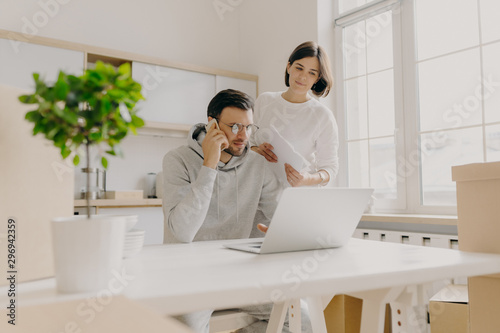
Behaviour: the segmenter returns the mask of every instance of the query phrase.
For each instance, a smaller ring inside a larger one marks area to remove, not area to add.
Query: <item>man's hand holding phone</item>
[[[204,156],[204,161],[203,165],[211,168],[215,169],[220,159],[221,155],[221,151],[229,147],[229,143],[227,138],[224,132],[220,130],[216,119],[212,118],[206,126],[207,133],[202,143],[202,148]]]

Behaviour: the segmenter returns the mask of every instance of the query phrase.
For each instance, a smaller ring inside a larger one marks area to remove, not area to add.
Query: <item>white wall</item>
[[[305,41],[312,40],[317,40],[316,1],[290,0],[271,1],[265,0],[247,0],[241,6],[240,17],[241,23],[240,27],[241,55],[241,67],[242,71],[254,73],[259,76],[259,92],[285,90],[284,77],[285,68],[290,54],[296,46]]]
[[[236,16],[227,15],[225,19],[221,21],[211,2],[204,0],[145,0],[139,1],[93,0],[78,1],[74,0],[1,0],[0,5],[0,28],[25,33],[29,36],[36,35],[92,45],[164,58],[169,60],[221,68],[234,69],[238,67],[238,28]]]
[[[1,0],[0,5],[0,28],[21,33],[28,39],[33,35],[42,36],[164,58],[168,60],[254,74],[260,76],[260,92],[284,89],[283,74],[288,54],[302,41],[318,39],[317,18],[317,1],[287,0],[155,0],[130,1],[108,0]]]

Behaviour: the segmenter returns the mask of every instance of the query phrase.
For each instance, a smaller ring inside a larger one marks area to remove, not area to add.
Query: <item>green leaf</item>
[[[60,129],[59,127],[55,127],[53,128],[46,133],[46,136],[47,138],[53,140],[57,133]]]
[[[119,66],[118,71],[119,74],[123,75],[130,76],[131,72],[131,68],[130,63],[127,62]]]
[[[104,76],[99,72],[95,71],[88,73],[89,84],[90,86],[94,86],[101,87],[105,82],[106,81]]]
[[[143,127],[144,125],[145,124],[143,119],[135,115],[132,115],[132,124],[137,128]]]
[[[127,135],[128,127],[127,130],[119,131],[115,136],[114,134],[113,139],[117,141],[118,142],[119,142]]]
[[[114,66],[110,65],[112,64],[105,63],[105,70],[104,74],[105,74],[110,77],[115,76],[116,76],[116,72]]]
[[[129,124],[129,128],[135,136],[136,134],[137,136],[137,132],[136,127],[131,124]]]
[[[80,144],[84,142],[85,136],[83,134],[79,133],[75,135],[72,139],[73,143],[78,144]]]
[[[65,82],[64,77],[62,77],[60,76],[54,87],[54,92],[56,97],[60,100],[65,100],[69,92],[69,85]]]
[[[42,97],[47,101],[50,102],[54,102],[56,101],[56,97],[55,90],[52,88],[43,88],[45,89],[42,95],[42,93],[41,92]]]
[[[68,157],[71,153],[71,149],[67,148],[69,147],[63,146],[61,148],[61,155],[63,158],[64,159]]]
[[[141,92],[141,88],[139,84],[139,91],[131,91],[130,94],[131,99],[135,102],[136,102],[140,100],[145,100],[145,99]]]
[[[123,90],[119,89],[111,89],[107,91],[107,95],[116,100],[121,100],[125,98],[127,94]]]
[[[43,123],[39,122],[37,122],[34,127],[33,132],[33,134],[34,136],[41,132],[44,133],[45,131],[45,125]]]
[[[97,61],[95,66],[94,70],[98,72],[102,72],[101,73],[106,71],[106,67],[104,63],[104,62],[101,61]]]
[[[42,117],[39,112],[35,110],[36,111],[31,111],[26,113],[25,118],[27,120],[31,122],[35,122],[41,119]]]
[[[112,103],[111,105],[110,98],[107,96],[106,96],[102,98],[101,103],[101,111],[103,115],[109,114],[112,108]]]
[[[75,113],[65,109],[62,114],[62,118],[70,124],[73,125],[77,125],[78,123],[78,115]]]
[[[104,168],[107,169],[108,163],[107,159],[104,157],[101,158],[101,163]]]
[[[23,95],[18,97],[19,101],[25,104],[36,104],[38,102],[35,96],[36,95]]]
[[[66,139],[66,135],[65,131],[60,131],[54,136],[53,140],[55,145],[61,147],[65,145]]]
[[[73,159],[73,165],[76,166],[80,163],[80,159],[79,155],[75,155],[75,157]]]
[[[100,141],[101,137],[102,137],[101,132],[93,132],[89,134],[89,140],[95,142],[96,142]]]
[[[57,104],[52,104],[51,109],[54,113],[56,115],[60,117],[64,117],[64,113],[63,110],[61,110]]]

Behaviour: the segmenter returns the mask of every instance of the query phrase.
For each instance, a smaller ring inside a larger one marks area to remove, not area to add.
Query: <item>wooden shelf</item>
[[[126,63],[131,63],[131,61],[126,59],[123,59],[115,57],[111,57],[97,54],[87,53],[87,63],[91,63],[94,64],[98,61],[102,61],[106,63],[109,63],[116,67],[118,67],[123,64]]]
[[[162,207],[162,199],[97,199],[95,200],[90,200],[90,204],[92,207],[103,208],[115,208],[138,207]],[[74,202],[74,207],[86,207],[87,203],[85,199],[75,199]]]

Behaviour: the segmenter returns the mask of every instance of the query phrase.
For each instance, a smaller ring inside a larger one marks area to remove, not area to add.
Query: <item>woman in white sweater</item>
[[[338,128],[332,112],[315,98],[310,95],[309,91],[318,98],[327,96],[331,88],[333,81],[328,57],[323,48],[316,43],[310,41],[301,44],[290,54],[285,73],[285,83],[288,88],[285,92],[270,92],[261,94],[256,101],[254,111],[254,121],[261,128],[251,140],[252,150],[264,156],[270,163],[276,163],[279,158],[273,151],[274,147],[270,144],[272,133],[278,132],[281,136],[293,146],[294,150],[304,158],[308,165],[301,170],[295,170],[290,164],[285,164],[286,180],[292,187],[322,185],[326,185],[334,180],[338,172]]]

